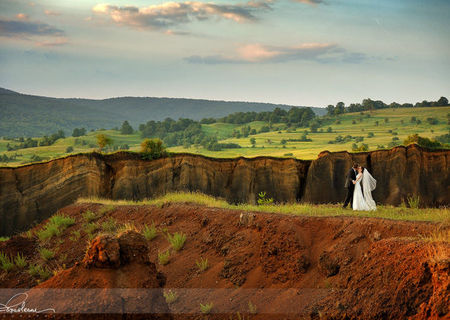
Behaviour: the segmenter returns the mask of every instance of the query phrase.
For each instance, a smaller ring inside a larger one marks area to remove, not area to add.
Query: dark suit
[[[347,193],[345,201],[343,207],[345,208],[350,203],[351,208],[352,206],[354,189],[355,187],[353,183],[353,180],[356,180],[356,173],[354,169],[352,167],[348,172],[346,176],[345,185],[344,185],[347,189]]]

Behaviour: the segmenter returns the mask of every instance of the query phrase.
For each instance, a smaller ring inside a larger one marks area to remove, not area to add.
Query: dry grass
[[[283,214],[303,216],[347,216],[383,218],[396,220],[419,221],[443,222],[450,219],[450,210],[447,208],[411,208],[387,206],[382,205],[377,207],[376,211],[367,212],[363,211],[353,211],[348,209],[344,209],[338,204],[332,204],[316,205],[304,203],[278,204],[261,205],[243,204],[234,205],[220,199],[200,193],[194,192],[173,192],[154,199],[146,199],[141,201],[121,200],[113,200],[97,198],[80,198],[77,203],[97,203],[107,205],[121,206],[128,205],[135,205],[139,206],[146,205],[151,205],[161,207],[165,204],[170,203],[193,203],[206,206],[234,210],[238,210],[252,212],[263,212]]]

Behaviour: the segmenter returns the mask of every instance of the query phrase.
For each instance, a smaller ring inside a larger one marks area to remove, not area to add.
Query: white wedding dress
[[[376,210],[376,204],[372,197],[372,192],[376,187],[376,181],[368,171],[366,168],[364,171],[358,174],[356,178],[356,182],[353,197],[353,202],[352,204],[353,210],[368,211],[372,210]],[[363,191],[361,188],[361,183],[363,187]]]

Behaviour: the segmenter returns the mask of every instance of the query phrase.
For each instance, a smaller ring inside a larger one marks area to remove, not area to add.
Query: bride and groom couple
[[[376,204],[372,197],[371,192],[375,189],[376,185],[376,180],[372,176],[367,169],[360,166],[359,164],[355,163],[352,168],[348,171],[345,182],[345,188],[347,188],[347,195],[344,203],[343,208],[346,208],[349,203],[353,210],[359,210],[363,211],[376,210]]]

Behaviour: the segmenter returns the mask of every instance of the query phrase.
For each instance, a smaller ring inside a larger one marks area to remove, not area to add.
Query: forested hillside
[[[100,100],[82,99],[66,99],[27,95],[0,88],[0,136],[13,137],[25,136],[32,137],[48,135],[59,130],[64,130],[68,135],[74,128],[83,127],[88,130],[102,128],[109,129],[120,126],[124,120],[128,120],[130,124],[137,127],[142,122],[163,120],[168,117],[173,119],[186,118],[197,120],[204,118],[214,118],[225,117],[231,113],[244,111],[270,111],[278,107],[284,109],[289,109],[293,106],[264,103],[215,101],[207,100],[171,98],[137,97],[123,97]],[[326,113],[326,109],[312,108],[316,114],[321,115]]]

